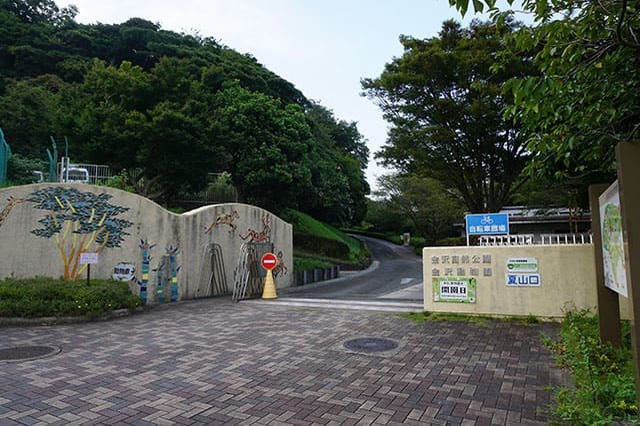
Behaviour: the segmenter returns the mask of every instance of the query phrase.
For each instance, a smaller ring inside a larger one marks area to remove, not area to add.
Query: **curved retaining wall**
[[[81,264],[81,253],[97,253],[99,263],[91,265],[91,278],[109,278],[118,274],[121,279],[130,281],[132,289],[149,303],[229,294],[233,291],[234,274],[244,243],[271,242],[281,262],[275,271],[276,288],[285,288],[293,284],[292,234],[292,226],[267,211],[254,206],[236,203],[207,206],[179,215],[170,212],[146,198],[116,189],[82,184],[60,184],[44,183],[0,189],[0,279],[7,277],[62,276],[69,279],[86,277],[86,265]],[[257,264],[254,258],[251,266],[255,276]]]

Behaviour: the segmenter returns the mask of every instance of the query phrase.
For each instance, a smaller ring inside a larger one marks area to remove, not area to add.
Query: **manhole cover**
[[[13,347],[0,349],[0,361],[6,361],[29,360],[44,357],[51,354],[59,352],[58,348],[50,346],[23,346],[21,347]]]
[[[343,346],[347,349],[358,352],[365,353],[374,353],[390,351],[397,348],[398,344],[393,340],[382,338],[356,338],[344,342]]]

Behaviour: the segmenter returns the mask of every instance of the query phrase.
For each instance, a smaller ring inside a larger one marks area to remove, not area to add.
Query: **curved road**
[[[358,236],[365,242],[371,253],[374,261],[374,266],[365,272],[352,273],[348,272],[341,273],[342,277],[334,280],[294,288],[284,292],[283,297],[334,299],[345,300],[359,300],[384,299],[390,301],[422,301],[422,290],[417,287],[422,281],[422,259],[415,254],[412,247],[399,246],[382,240]],[[413,288],[411,291],[401,291]]]

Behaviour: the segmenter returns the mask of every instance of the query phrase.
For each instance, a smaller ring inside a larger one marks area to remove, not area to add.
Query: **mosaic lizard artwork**
[[[240,235],[240,238],[248,243],[271,242],[271,228],[269,222],[270,220],[268,214],[264,213],[262,216],[263,229],[259,232],[253,229],[248,229],[245,236]]]
[[[217,216],[216,220],[212,222],[210,226],[206,229],[205,234],[209,233],[216,227],[222,225],[228,225],[231,229],[227,232],[232,233],[237,229],[237,225],[233,223],[235,219],[239,219],[239,214],[237,210],[235,210],[231,213],[224,213]]]
[[[13,196],[10,196],[7,200],[8,204],[4,207],[2,211],[0,211],[0,227],[1,227],[9,215],[9,214],[14,207],[26,201],[25,199],[18,199]]]

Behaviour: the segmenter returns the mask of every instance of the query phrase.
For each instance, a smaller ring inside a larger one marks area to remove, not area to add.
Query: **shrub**
[[[59,279],[42,278],[24,279],[9,279],[0,282],[0,316],[11,317],[79,316],[84,315],[96,317],[113,310],[126,308],[131,309],[141,305],[140,299],[132,294],[127,283],[110,280],[94,280],[89,287],[85,281],[76,281],[70,282]]]
[[[560,388],[556,393],[554,412],[561,420],[582,425],[611,425],[614,419],[637,420],[636,397],[633,364],[630,345],[630,337],[628,323],[623,324],[624,343],[620,349],[599,341],[598,319],[585,310],[576,312],[567,312],[561,328],[560,340],[555,342],[547,338],[545,343],[554,351],[559,363],[570,370],[574,381],[575,389]]]
[[[293,239],[293,246],[297,249],[339,259],[349,259],[350,250],[349,246],[339,241],[323,237],[300,234],[294,234]]]
[[[435,245],[438,246],[466,246],[466,238],[464,237],[451,237],[442,239],[436,241]]]
[[[294,271],[302,271],[310,269],[321,268],[328,268],[332,267],[332,263],[322,260],[310,258],[306,258],[294,257]]]

